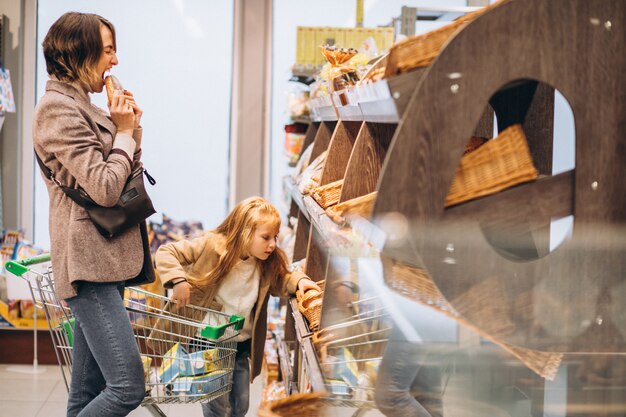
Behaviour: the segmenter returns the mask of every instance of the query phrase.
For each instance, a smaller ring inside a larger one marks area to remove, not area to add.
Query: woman
[[[85,210],[69,198],[55,182],[74,188],[80,187],[97,203],[103,206],[113,206],[118,199],[132,167],[140,163],[141,130],[140,125],[142,112],[129,92],[114,96],[109,107],[110,115],[92,104],[88,94],[103,92],[105,72],[117,65],[115,31],[112,24],[98,15],[71,12],[63,15],[51,26],[42,44],[49,77],[45,93],[35,110],[33,133],[35,151],[45,166],[53,172],[53,180],[44,178],[50,198],[50,223],[51,254],[57,295],[66,301],[76,319],[73,340],[73,365],[67,412],[67,416],[125,416],[140,404],[145,394],[142,363],[123,301],[123,288],[140,274],[143,264],[143,249],[139,226],[131,228],[117,237],[108,239],[99,234]]]

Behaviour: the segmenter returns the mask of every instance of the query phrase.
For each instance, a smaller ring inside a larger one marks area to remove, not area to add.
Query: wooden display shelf
[[[366,122],[362,125],[355,142],[344,175],[344,183],[342,187],[341,196],[339,201],[342,202],[365,195],[376,190],[379,176],[389,147],[396,129],[397,125]]]
[[[0,329],[0,338],[2,341],[0,344],[0,362],[10,364],[32,364],[34,356],[33,330],[4,329]],[[49,331],[47,330],[38,330],[37,335],[38,339],[37,352],[38,363],[44,365],[58,365],[56,354],[54,350],[52,338]]]
[[[327,150],[337,123],[336,121],[326,121],[319,123],[313,142],[313,147],[310,158],[309,162],[311,162],[317,158],[321,153]]]
[[[503,337],[503,341],[531,349],[562,352],[594,352],[618,335],[608,331],[591,338],[565,330],[578,328],[581,322],[593,322],[611,290],[625,283],[626,257],[613,230],[624,223],[626,196],[622,179],[626,176],[626,154],[618,143],[626,136],[624,119],[626,102],[616,101],[603,110],[605,97],[612,95],[626,68],[626,60],[610,51],[625,49],[624,27],[615,33],[609,21],[626,18],[626,10],[616,1],[529,0],[523,4],[505,0],[451,37],[423,76],[396,135],[379,182],[374,216],[392,212],[401,213],[410,223],[411,244],[421,252],[419,260],[447,300],[455,300],[491,276],[503,296],[494,298],[514,321],[513,328]],[[471,137],[487,103],[495,110],[499,131],[521,122],[536,167],[543,176],[539,180],[445,210],[443,202],[464,150],[460,137]],[[554,86],[570,104],[575,124],[575,170],[552,177]],[[573,216],[572,235],[553,252],[549,248],[551,218]],[[606,13],[611,16],[606,26],[581,20],[578,12],[582,6],[589,17]],[[486,320],[477,309],[467,309],[463,316],[472,324]],[[616,328],[624,325],[624,317],[612,315]],[[416,256],[405,250],[403,256],[417,262]],[[398,249],[382,250],[393,258]],[[574,290],[572,282],[586,283]],[[446,74],[462,75],[452,81]],[[553,329],[548,338],[544,329]],[[588,38],[603,41],[589,43]],[[525,240],[521,246],[514,241]],[[476,45],[482,46],[476,55]]]
[[[340,202],[378,191],[372,219],[353,219],[349,228],[387,258],[425,267],[446,300],[455,300],[489,276],[499,280],[505,290],[500,298],[482,294],[490,302],[497,302],[513,318],[514,330],[502,341],[535,350],[596,351],[617,336],[613,327],[603,326],[594,337],[573,337],[584,315],[592,332],[599,309],[606,308],[602,318],[610,317],[618,327],[624,327],[623,315],[611,315],[606,305],[616,306],[614,291],[623,284],[626,259],[622,240],[610,234],[608,242],[622,242],[616,248],[608,246],[600,232],[624,223],[626,196],[622,179],[626,174],[626,154],[618,142],[624,137],[624,101],[606,101],[619,87],[626,64],[625,56],[609,52],[626,48],[624,29],[602,23],[626,20],[626,11],[617,0],[529,0],[523,3],[506,0],[456,33],[442,48],[438,57],[427,67],[358,87],[335,100],[339,120],[313,122],[313,154],[329,151],[322,184],[344,178]],[[538,180],[445,209],[444,201],[464,150],[464,145],[471,136],[492,138],[495,111],[498,132],[515,123],[522,123],[534,164],[541,175]],[[317,280],[326,277],[336,241],[331,238],[338,228],[312,199],[291,191],[299,219],[296,244],[298,254],[307,253],[307,269]],[[552,176],[555,85],[572,107],[576,125],[576,170]],[[511,258],[511,252],[491,244],[500,232],[517,228],[531,231],[536,259]],[[378,220],[393,211],[408,221],[407,244],[391,247]],[[574,215],[573,237],[551,253],[549,246],[550,219]],[[304,367],[315,376],[320,367],[308,336],[301,346]],[[482,320],[471,309],[463,314],[470,324]],[[548,337],[538,323],[561,335]],[[514,359],[498,372],[521,365]],[[590,230],[584,226],[598,223],[606,229]],[[586,239],[595,244],[592,251],[585,251]],[[484,363],[488,366],[493,359],[490,352]],[[476,245],[462,245],[467,238]],[[311,382],[323,389],[323,381]],[[580,10],[591,19],[581,19]]]

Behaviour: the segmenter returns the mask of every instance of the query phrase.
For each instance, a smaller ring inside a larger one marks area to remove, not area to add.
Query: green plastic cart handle
[[[6,270],[19,277],[20,277],[31,269],[27,267],[31,265],[47,262],[50,261],[51,257],[49,253],[48,253],[21,260],[16,260],[6,261],[5,266]]]
[[[229,319],[229,323],[223,325],[217,326],[207,326],[201,330],[201,336],[208,339],[212,339],[216,340],[223,336],[223,335],[227,327],[233,326],[234,330],[241,330],[244,324],[245,318],[237,315],[232,315]]]
[[[73,348],[73,334],[74,330],[75,318],[71,318],[68,320],[62,320],[58,327],[63,329],[67,337],[68,343],[70,348]]]

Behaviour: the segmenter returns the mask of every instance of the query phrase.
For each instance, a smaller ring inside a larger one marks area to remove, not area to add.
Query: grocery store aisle
[[[15,417],[65,417],[65,410],[67,398],[67,393],[60,371],[57,366],[42,365],[38,367],[39,373],[32,373],[32,367],[23,365],[14,365],[0,364],[0,415]],[[198,404],[165,404],[160,407],[168,417],[202,417],[201,409]],[[247,417],[257,416],[257,409],[262,397],[262,379],[260,376],[251,387],[251,406]],[[151,417],[150,413],[142,407],[140,407],[130,414],[131,417]]]

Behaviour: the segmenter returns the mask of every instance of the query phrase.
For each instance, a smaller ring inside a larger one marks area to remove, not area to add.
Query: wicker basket
[[[321,186],[315,188],[311,193],[313,197],[316,201],[323,209],[327,209],[329,207],[338,203],[340,198],[343,184],[344,180],[342,179],[337,181]]]
[[[447,197],[445,203],[446,207],[450,206],[483,196],[489,195],[518,184],[538,178],[538,172],[534,166],[523,130],[520,124],[509,126],[498,137],[489,141],[474,151],[462,157]]]
[[[403,295],[434,309],[458,322],[458,323],[491,341],[516,357],[530,369],[539,375],[549,380],[553,380],[561,363],[563,355],[559,353],[543,352],[516,346],[502,342],[499,338],[512,332],[515,326],[501,308],[497,306],[498,295],[503,289],[488,280],[474,287],[457,298],[453,303],[458,309],[454,308],[441,293],[426,271],[422,269],[398,262],[394,262],[389,273],[385,275],[385,280],[388,286]],[[463,318],[462,311],[477,310],[485,310],[481,315],[489,319],[477,326]]]
[[[337,204],[326,209],[327,215],[335,222],[342,225],[345,221],[345,218],[350,215],[358,215],[362,217],[369,218],[372,212],[377,193],[374,192]]]
[[[476,150],[487,142],[487,138],[472,136],[466,145],[463,155],[466,155]]]
[[[262,403],[259,408],[257,413],[259,417],[290,417],[294,416],[303,417],[321,417],[323,414],[324,403],[323,401],[324,393],[318,392],[316,393],[305,393],[295,394],[285,398],[273,401]]]
[[[370,217],[376,198],[376,192],[375,192],[334,205],[329,205],[329,207],[324,207],[320,201],[326,201],[330,202],[330,197],[326,197],[331,191],[326,191],[325,187],[332,189],[339,181],[332,183],[316,188],[326,194],[324,197],[319,196],[320,200],[314,196],[320,205],[325,208],[328,215],[332,220],[339,224],[344,224],[347,216],[355,214],[366,218]],[[478,137],[471,137],[466,145],[461,165],[463,166],[463,161],[469,154],[473,154],[479,152],[485,144],[489,143],[486,138]],[[526,148],[528,157],[521,161],[517,165],[525,167],[526,169],[530,168],[535,172],[523,134],[514,129],[515,139],[514,137],[515,148]],[[483,195],[482,190],[469,190],[463,193],[468,196],[463,201]],[[509,182],[503,181],[504,188],[517,184],[517,182],[509,180]],[[511,133],[506,130],[498,137],[512,137]],[[496,164],[499,161],[494,161],[490,164],[494,166],[492,175],[497,175]],[[498,150],[512,144],[505,143],[495,150],[495,152],[506,153]],[[519,181],[521,182],[531,180],[525,175],[521,175]],[[488,190],[488,194],[497,192],[500,188],[493,190]],[[500,182],[494,178],[491,183]],[[508,166],[516,166],[509,162]],[[340,190],[336,193],[340,196]],[[476,183],[471,186],[478,186]],[[515,154],[510,156],[515,158]],[[495,155],[496,158],[501,155]],[[508,174],[510,178],[513,175]],[[495,146],[490,145],[493,149]]]
[[[323,295],[325,282],[324,280],[315,283],[323,290],[321,292],[314,290],[308,290],[303,295],[301,291],[296,291],[296,298],[298,302],[298,307],[300,311],[308,321],[310,330],[314,331],[318,329],[320,324]]]
[[[452,35],[472,21],[487,11],[498,5],[499,1],[491,5],[463,16],[449,24],[440,28],[421,35],[409,37],[395,44],[390,50],[385,73],[385,77],[389,77],[400,73],[407,72],[413,69],[430,65],[432,61],[436,58],[444,45]]]

